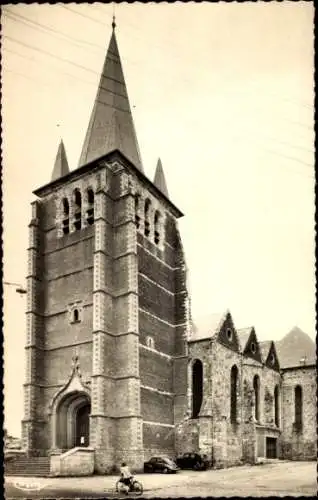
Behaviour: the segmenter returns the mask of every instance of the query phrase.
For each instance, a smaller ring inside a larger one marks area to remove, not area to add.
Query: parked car
[[[176,464],[182,469],[205,470],[209,467],[210,464],[206,456],[206,455],[201,456],[200,454],[194,453],[186,453],[176,459]]]
[[[181,470],[179,468],[174,461],[168,458],[162,457],[151,457],[150,460],[144,463],[144,472],[154,472],[171,473],[175,473],[179,470]]]

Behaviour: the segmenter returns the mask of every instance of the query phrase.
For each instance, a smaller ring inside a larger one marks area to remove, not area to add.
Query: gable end
[[[227,315],[226,315],[217,335],[217,341],[226,347],[236,352],[240,352],[240,348],[238,336],[235,327],[230,313],[228,311]]]

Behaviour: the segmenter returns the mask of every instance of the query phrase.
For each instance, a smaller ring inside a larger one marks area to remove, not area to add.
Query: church
[[[244,463],[256,463],[259,458],[316,459],[316,386],[314,360],[296,360],[292,366],[283,366],[276,343],[259,341],[254,327],[237,329],[230,311],[214,314],[196,322],[192,320],[187,285],[187,271],[178,223],[183,214],[170,198],[162,164],[159,158],[153,182],[145,175],[137,140],[113,23],[113,29],[77,169],[69,170],[65,145],[60,142],[50,182],[35,190],[29,232],[27,295],[26,375],[24,389],[23,445],[29,464],[47,460],[51,475],[106,474],[124,459],[134,471],[142,470],[144,462],[154,455],[164,455],[174,458],[180,453],[192,451],[206,454],[216,468]]]

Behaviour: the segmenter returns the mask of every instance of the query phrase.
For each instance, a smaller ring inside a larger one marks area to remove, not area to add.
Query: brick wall
[[[72,358],[75,353],[75,349],[72,345],[64,348],[46,351],[44,357],[44,383],[47,385],[64,385],[69,379],[72,369]],[[90,379],[92,367],[92,342],[80,345],[77,348],[82,376],[84,380]]]
[[[173,387],[172,360],[148,349],[149,350],[140,348],[139,353],[139,361],[141,384],[161,390],[161,391],[172,392]]]
[[[161,352],[170,355],[174,355],[174,344],[172,340],[174,336],[175,327],[172,325],[170,325],[149,313],[139,310],[139,324],[140,342],[145,345],[146,343],[146,337],[149,336],[153,337],[155,342],[155,348]]]
[[[173,424],[173,399],[170,395],[162,394],[156,391],[141,388],[141,411],[143,420],[152,422],[156,422],[166,424]],[[149,443],[144,443],[144,447],[149,447]]]

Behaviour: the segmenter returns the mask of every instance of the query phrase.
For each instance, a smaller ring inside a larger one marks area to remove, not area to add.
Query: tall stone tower
[[[153,183],[145,176],[140,155],[120,59],[113,22],[113,30],[78,167],[70,172],[63,142],[59,146],[51,182],[34,192],[38,199],[33,203],[28,254],[26,372],[23,429],[24,446],[30,455],[64,454],[69,449],[88,447],[94,450],[96,472],[104,472],[124,458],[137,470],[152,453],[174,454],[175,445],[175,425],[182,417],[187,404],[187,297],[184,255],[176,220],[183,215],[169,198],[161,161],[159,159]]]

